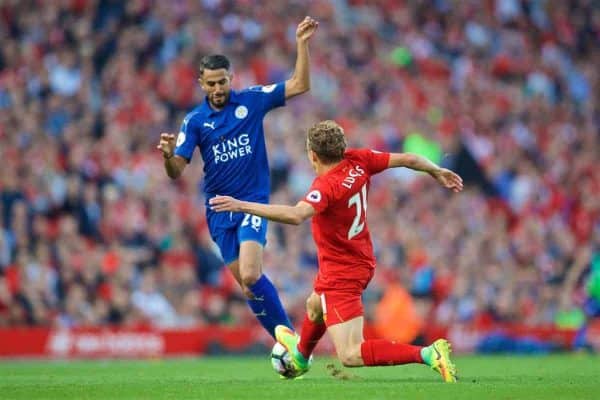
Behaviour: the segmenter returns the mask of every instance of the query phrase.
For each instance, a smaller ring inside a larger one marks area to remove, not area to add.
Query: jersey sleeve
[[[308,192],[302,200],[309,204],[315,209],[316,213],[321,213],[327,208],[329,201],[330,196],[330,192],[327,186],[320,180],[316,179],[311,186]]]
[[[262,86],[255,86],[248,89],[247,90],[255,95],[256,101],[260,106],[263,112],[266,113],[271,110],[285,105],[285,82],[280,82],[274,84]]]
[[[368,167],[372,174],[376,174],[385,170],[389,167],[390,153],[385,152],[381,152],[374,150],[368,149],[369,157],[369,167]]]
[[[352,154],[356,157],[365,165],[370,175],[374,175],[387,169],[389,165],[390,153],[384,152],[380,152],[375,150],[369,149],[358,149],[349,151],[355,154]]]
[[[187,115],[183,122],[179,133],[176,139],[176,146],[174,152],[174,154],[185,158],[189,163],[191,160],[195,149],[198,143],[199,135],[200,135],[199,128],[192,115]]]

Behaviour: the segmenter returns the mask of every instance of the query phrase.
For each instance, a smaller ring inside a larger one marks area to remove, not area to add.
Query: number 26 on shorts
[[[243,227],[249,225],[257,232],[260,230],[262,223],[262,218],[251,214],[245,213],[244,218],[241,225]]]

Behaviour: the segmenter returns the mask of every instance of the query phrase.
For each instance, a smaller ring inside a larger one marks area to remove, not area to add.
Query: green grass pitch
[[[530,357],[526,356],[472,356],[455,358],[461,380],[456,384],[444,384],[436,373],[421,365],[352,369],[345,369],[339,374],[327,365],[333,364],[339,367],[339,362],[318,356],[311,371],[301,380],[290,381],[280,380],[272,370],[267,358],[239,357],[126,361],[0,361],[0,400],[21,399],[211,399],[251,399],[255,400],[288,399],[324,400],[339,399],[347,400],[356,399],[504,399],[534,400],[551,399],[600,399],[600,357],[575,354]]]

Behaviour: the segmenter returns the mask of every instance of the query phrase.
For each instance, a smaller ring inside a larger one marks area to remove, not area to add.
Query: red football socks
[[[300,333],[300,340],[297,347],[299,352],[307,359],[309,358],[317,344],[322,337],[326,331],[326,326],[324,322],[316,323],[310,320],[306,314],[305,316]]]
[[[395,365],[414,363],[424,363],[420,353],[422,347],[398,343],[392,341],[380,339],[375,340],[367,340],[361,344],[361,354],[365,366],[372,366]]]

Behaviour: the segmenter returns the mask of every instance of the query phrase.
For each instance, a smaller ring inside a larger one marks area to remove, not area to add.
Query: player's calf
[[[306,300],[306,307],[307,315],[310,320],[315,323],[323,323],[323,311],[320,298],[317,294],[313,292]]]

